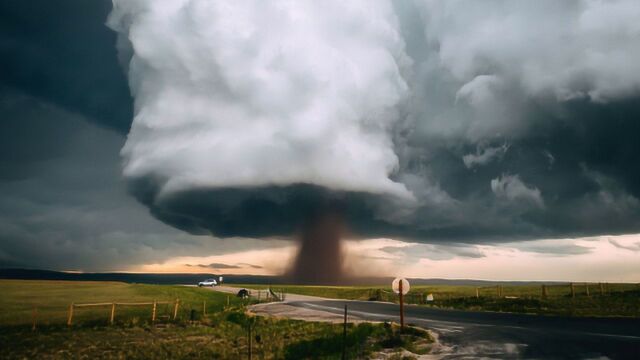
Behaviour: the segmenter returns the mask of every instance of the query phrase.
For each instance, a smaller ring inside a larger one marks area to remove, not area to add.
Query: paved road
[[[514,314],[443,310],[414,306],[407,306],[405,312],[405,321],[434,330],[439,336],[439,340],[444,346],[442,353],[443,357],[450,359],[487,357],[492,358],[575,359],[640,359],[640,319],[608,319],[551,317]],[[335,300],[326,300],[306,301],[287,301],[288,305],[340,314],[347,303],[349,313],[360,318],[377,321],[391,320],[397,321],[398,305],[387,303]]]

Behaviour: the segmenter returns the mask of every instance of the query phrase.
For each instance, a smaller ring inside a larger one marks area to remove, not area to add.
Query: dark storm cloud
[[[0,181],[4,181],[25,179],[37,172],[38,163],[63,156],[70,151],[69,143],[58,141],[68,133],[75,131],[74,126],[69,121],[65,121],[67,114],[57,111],[49,111],[53,107],[42,104],[30,101],[28,96],[17,93],[6,87],[0,85],[0,92],[2,121],[0,123]]]
[[[153,248],[163,252],[171,241],[191,241],[179,236],[169,228],[150,219],[142,208],[128,198],[119,174],[120,169],[118,151],[124,140],[121,135],[97,128],[80,115],[68,112],[52,104],[8,88],[2,88],[0,105],[2,144],[2,176],[0,181],[0,263],[4,266],[30,266],[63,269],[73,268],[86,269],[114,269],[131,261],[156,259]]]
[[[268,6],[257,10],[245,2],[246,20],[216,10],[216,2],[117,2],[121,7],[105,26],[112,4],[107,1],[8,1],[0,4],[0,118],[0,263],[63,268],[110,269],[136,262],[152,262],[214,248],[219,251],[266,246],[264,242],[233,237],[290,237],[315,213],[329,211],[343,215],[352,237],[383,237],[434,243],[438,246],[640,232],[640,141],[640,97],[637,2],[495,2],[479,5],[472,2],[367,2],[370,14],[351,8],[293,9],[317,21],[304,22],[304,32],[293,31],[286,14]],[[425,258],[480,257],[482,253],[468,246],[423,249]],[[145,206],[161,222],[190,233],[233,238],[225,245],[203,237],[186,235],[147,217]],[[527,250],[579,255],[588,249],[561,245]],[[155,23],[134,15],[154,6],[166,6]],[[136,112],[128,89],[126,69],[136,96]],[[121,178],[119,151],[123,149],[126,184]],[[125,187],[144,207],[125,196]],[[250,40],[238,36],[249,26]],[[133,116],[137,118],[126,141]]]
[[[339,60],[358,61],[359,55],[332,38],[335,28],[295,25],[309,37],[304,43],[289,37],[287,12],[277,7],[256,11],[252,4],[239,5],[244,10],[224,19],[232,25],[251,23],[257,29],[264,25],[251,16],[276,19],[280,27],[251,33],[250,41],[216,29],[220,8],[189,0],[176,7],[150,2],[117,2],[108,24],[134,46],[131,73],[140,108],[123,152],[131,191],[158,219],[191,233],[256,237],[291,236],[312,212],[325,208],[343,215],[353,236],[374,237],[385,236],[415,241],[471,243],[640,231],[640,171],[633,165],[640,154],[640,142],[634,141],[639,129],[640,103],[636,62],[629,60],[640,53],[632,43],[640,37],[632,16],[640,8],[632,2],[558,4],[549,0],[536,6],[497,1],[488,6],[462,2],[379,3],[372,11],[379,23],[341,29],[340,39],[356,39],[360,51],[372,50],[396,64],[360,63],[360,77],[368,91],[386,89],[375,94],[378,107],[367,108],[369,98],[343,97],[354,118],[341,116],[339,105],[315,83],[325,81],[325,72],[340,72]],[[332,24],[336,13],[349,23],[360,24],[361,11],[330,4],[345,12],[311,12],[306,3],[294,10]],[[298,123],[318,118],[331,123],[331,131],[297,137]],[[331,78],[334,92],[362,95],[362,88],[353,89],[348,73]],[[336,55],[322,64],[304,54],[323,50],[328,43]],[[376,158],[348,157],[361,142]],[[383,113],[388,124],[379,128],[370,113]],[[215,67],[202,67],[200,54],[210,54]],[[369,37],[367,31],[384,31],[390,38]],[[191,36],[191,32],[211,35],[205,43]],[[269,46],[283,42],[292,46],[274,52]],[[270,73],[274,82],[263,82],[258,74]],[[569,47],[552,34],[563,34],[571,43]],[[201,12],[208,12],[213,21],[201,22]],[[389,140],[372,144],[369,135]],[[255,122],[265,129],[247,132]],[[607,55],[617,66],[592,53]],[[278,53],[275,69],[268,58]],[[389,149],[398,157],[387,162]],[[174,44],[180,44],[180,52],[170,51]],[[237,121],[225,126],[228,115]],[[301,79],[295,69],[306,69]],[[317,100],[325,112],[317,113]],[[184,80],[184,73],[198,75]],[[334,157],[336,147],[344,156]],[[486,34],[471,29],[485,28]],[[348,137],[349,143],[335,142]]]
[[[241,268],[240,266],[221,263],[212,263],[208,264],[199,264],[195,265],[185,264],[188,266],[194,266],[203,268],[220,269],[236,269]]]
[[[0,4],[0,66],[3,84],[16,88],[28,95],[40,98],[72,111],[81,113],[89,120],[126,134],[130,126],[132,115],[132,100],[129,93],[125,74],[118,63],[116,47],[116,35],[103,25],[111,8],[111,2],[107,0],[63,0],[59,1],[32,0],[28,1],[5,1]]]
[[[592,251],[591,247],[582,246],[570,243],[565,243],[558,241],[557,243],[551,244],[543,244],[541,245],[534,242],[531,244],[527,243],[527,242],[517,245],[516,248],[522,251],[550,255],[560,256],[579,255],[591,253]]]
[[[640,242],[636,242],[630,245],[621,244],[621,243],[613,239],[609,239],[609,243],[613,245],[618,248],[636,252],[640,250]]]
[[[482,258],[486,255],[476,247],[465,244],[456,244],[452,246],[444,245],[420,244],[412,244],[406,247],[390,246],[384,247],[378,250],[394,255],[402,257],[404,261],[414,262],[424,258],[434,260],[448,260],[455,257],[466,258]]]
[[[184,235],[150,218],[145,210],[128,197],[120,175],[120,159],[118,155],[131,122],[132,104],[125,75],[118,64],[115,34],[103,25],[111,8],[111,1],[10,1],[0,3],[0,192],[0,267],[36,267],[57,269],[114,270],[142,262],[159,261],[185,250],[185,254],[202,250],[204,240]],[[118,132],[101,130],[92,124]]]
[[[171,257],[209,253],[222,254],[267,246],[267,242],[248,239],[241,241],[225,241],[182,233],[152,218],[146,209],[127,194],[126,187],[120,175],[121,168],[119,150],[124,142],[124,136],[97,126],[80,114],[70,112],[50,103],[4,86],[0,92],[0,138],[0,162],[2,169],[0,180],[0,267],[32,267],[64,270],[75,269],[88,271],[119,270],[146,263],[160,263]]]
[[[212,263],[208,264],[185,264],[186,266],[193,267],[208,268],[221,270],[230,269],[239,269],[246,268],[257,269],[261,269],[264,267],[256,265],[245,263],[232,264],[218,263]]]
[[[258,265],[245,263],[239,263],[238,265],[249,267],[253,269],[262,269],[263,267]]]

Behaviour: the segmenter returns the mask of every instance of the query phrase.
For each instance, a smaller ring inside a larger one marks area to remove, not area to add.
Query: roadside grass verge
[[[323,286],[301,285],[275,285],[271,286],[267,285],[237,284],[225,284],[226,286],[237,287],[245,287],[249,289],[262,290],[271,287],[274,291],[288,293],[338,299],[363,300],[368,300],[371,290],[375,288],[364,286]]]
[[[12,332],[0,332],[0,345],[3,359],[67,359],[71,358],[98,359],[238,359],[248,358],[248,332],[246,316],[241,308],[233,308],[208,316],[204,321],[191,325],[182,323],[160,328],[146,325],[129,327],[117,326],[105,326],[66,328],[46,328],[33,332],[25,328]],[[342,352],[342,325],[256,317],[252,317],[251,346],[254,359],[340,359]],[[356,325],[349,323],[346,346],[347,359],[368,359],[373,352],[403,348],[418,353],[428,353],[433,340],[425,331],[402,333],[395,326],[364,323]]]
[[[500,290],[502,296],[498,296],[498,289],[495,285],[481,287],[448,285],[412,286],[410,292],[405,298],[406,303],[442,308],[476,311],[490,311],[585,317],[640,317],[640,286],[636,284],[605,284],[601,286],[595,283],[587,284],[574,284],[574,297],[569,284],[558,284],[546,286],[546,297],[542,296],[542,285],[503,286]],[[398,298],[388,286],[318,286],[274,285],[274,289],[288,293],[342,299],[398,302]],[[264,285],[240,285],[230,284],[228,285],[258,289],[268,288]],[[425,301],[428,294],[433,295],[433,301]]]

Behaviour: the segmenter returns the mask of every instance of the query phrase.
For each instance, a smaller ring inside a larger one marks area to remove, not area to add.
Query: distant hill
[[[207,278],[223,276],[226,283],[233,284],[287,284],[286,278],[281,276],[241,275],[202,273],[175,273],[171,274],[163,273],[125,273],[121,272],[111,273],[82,273],[32,269],[0,269],[0,279],[41,280],[97,281],[115,281],[131,283],[160,284],[194,284]],[[409,280],[412,285],[467,285],[474,286],[507,285],[526,285],[564,283],[557,281],[496,281],[465,279],[433,279],[411,278]],[[366,285],[377,286],[390,284],[393,278],[378,277],[349,278],[339,285]]]
[[[280,278],[273,276],[243,275],[233,275],[202,273],[126,273],[122,272],[112,273],[82,273],[32,269],[0,269],[0,279],[41,280],[95,281],[115,281],[131,283],[160,284],[194,284],[207,278],[224,276],[224,281],[228,283],[251,283],[258,284],[281,283]]]

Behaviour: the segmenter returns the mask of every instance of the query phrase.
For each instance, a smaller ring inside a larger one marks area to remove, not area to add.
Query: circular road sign
[[[392,289],[394,293],[399,294],[400,290],[400,283],[402,280],[402,294],[405,295],[409,292],[410,288],[410,285],[408,281],[404,278],[397,278],[393,280],[392,285]]]

